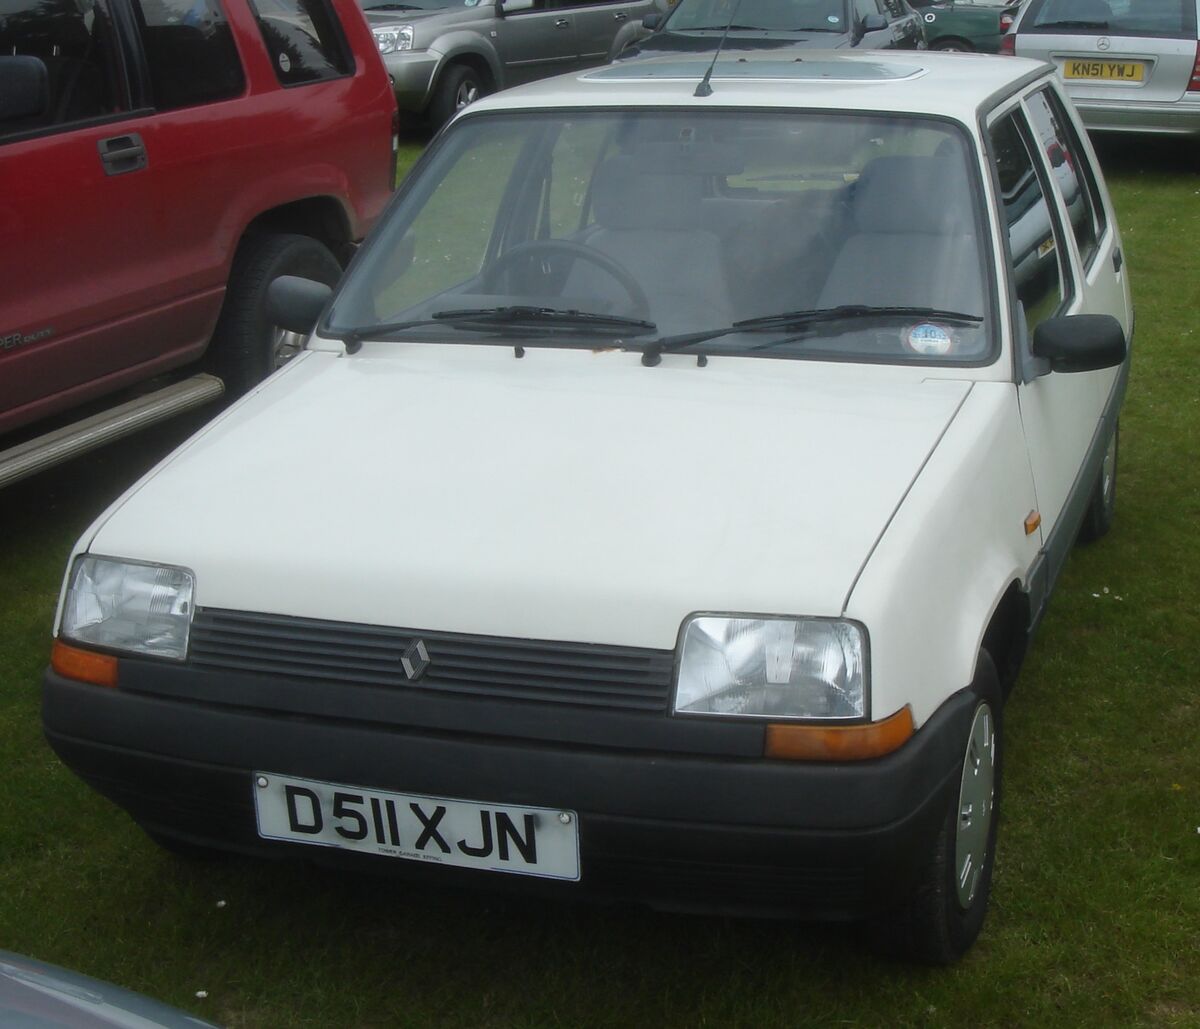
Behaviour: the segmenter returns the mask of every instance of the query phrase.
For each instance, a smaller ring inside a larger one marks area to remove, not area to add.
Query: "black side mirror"
[[[1034,356],[1049,360],[1052,372],[1080,372],[1115,367],[1125,360],[1128,348],[1124,332],[1119,322],[1112,315],[1082,314],[1045,319],[1034,330],[1032,349]]]
[[[49,106],[49,85],[46,65],[40,58],[29,56],[0,56],[0,123],[18,119],[39,117],[45,114]]]
[[[662,13],[654,13],[643,16],[642,23],[643,28],[653,31],[660,27],[664,19]]]
[[[285,330],[307,336],[313,330],[332,294],[332,288],[326,284],[295,276],[284,276],[277,278],[271,282],[267,290],[266,311],[271,323]]]

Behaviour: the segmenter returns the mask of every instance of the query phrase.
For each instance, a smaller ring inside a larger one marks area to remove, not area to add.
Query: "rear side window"
[[[172,110],[230,98],[242,94],[245,81],[230,27],[217,0],[132,0],[150,73],[153,105],[159,110]]]
[[[1064,201],[1083,264],[1087,267],[1097,250],[1097,241],[1104,231],[1103,211],[1095,182],[1060,102],[1046,89],[1028,97],[1029,112],[1036,137],[1040,139],[1053,173],[1053,179]]]
[[[1113,35],[1195,39],[1197,31],[1195,0],[1032,0],[1029,10],[1020,27],[1021,33],[1036,32],[1077,35]]]
[[[1052,210],[1035,169],[1035,165],[1014,113],[1003,118],[992,127],[990,135],[1007,232],[1012,275],[1030,336],[1041,321],[1056,314],[1063,304],[1065,296]]]
[[[354,66],[339,23],[327,0],[250,0],[279,83],[285,86],[299,85],[349,75]]]
[[[117,46],[107,0],[84,4],[68,0],[3,0],[0,4],[0,56],[20,58],[21,80],[26,88],[4,97],[0,107],[0,138],[40,132],[126,111],[129,107],[117,57]]]

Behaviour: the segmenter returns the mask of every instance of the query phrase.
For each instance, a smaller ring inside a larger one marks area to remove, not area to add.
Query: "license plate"
[[[267,838],[460,867],[569,880],[580,879],[576,812],[553,808],[524,807],[365,789],[361,787],[255,772],[252,782],[259,836]]]
[[[1130,61],[1068,60],[1064,62],[1063,75],[1064,79],[1083,79],[1140,82],[1144,80],[1145,66],[1144,62]]]

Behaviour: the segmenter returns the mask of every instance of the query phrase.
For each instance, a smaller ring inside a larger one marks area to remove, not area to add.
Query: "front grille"
[[[191,630],[190,659],[194,666],[287,677],[409,688],[486,697],[653,712],[666,711],[673,670],[673,652],[592,644],[516,639],[412,630],[284,616],[206,609],[196,610]],[[405,675],[400,658],[416,640],[424,641],[430,665],[414,683]]]

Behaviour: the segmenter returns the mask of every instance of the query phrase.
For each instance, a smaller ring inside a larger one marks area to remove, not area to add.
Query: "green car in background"
[[[909,5],[922,14],[928,47],[933,50],[995,53],[999,50],[1001,38],[1014,21],[1019,4],[1015,3],[1003,4],[980,2],[973,0],[908,0]]]

